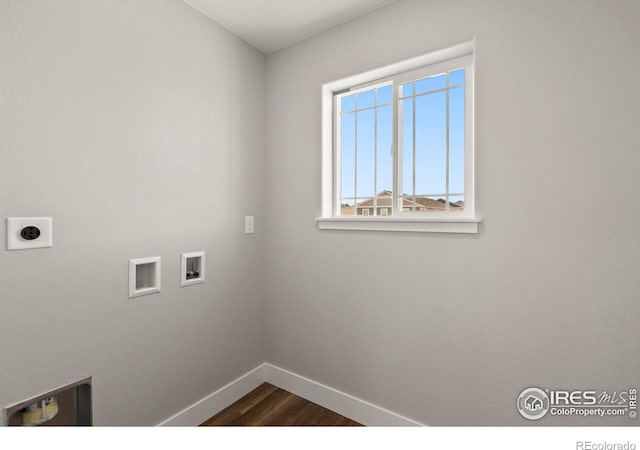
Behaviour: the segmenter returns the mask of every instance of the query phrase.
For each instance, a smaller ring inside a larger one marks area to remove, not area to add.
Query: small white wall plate
[[[41,248],[48,248],[52,247],[52,217],[12,217],[7,219],[7,250],[17,250]],[[21,236],[21,232],[26,227],[36,227],[39,231],[39,237],[32,239],[26,239]]]

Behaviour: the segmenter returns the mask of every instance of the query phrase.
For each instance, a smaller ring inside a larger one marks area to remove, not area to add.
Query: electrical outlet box
[[[205,283],[205,251],[198,251],[200,252],[185,253],[181,254],[181,287],[189,286],[194,284]]]
[[[52,217],[13,217],[7,219],[7,250],[17,250],[43,248],[48,248],[52,247]]]

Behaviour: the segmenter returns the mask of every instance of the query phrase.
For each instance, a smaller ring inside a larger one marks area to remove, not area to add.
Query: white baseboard
[[[159,424],[157,426],[195,426],[199,425],[259,386],[265,381],[367,426],[425,426],[418,422],[307,378],[268,363],[264,363]]]
[[[157,425],[159,426],[197,426],[199,425],[256,388],[265,382],[265,364],[263,364],[243,375],[221,388]]]
[[[273,365],[265,363],[265,375],[266,381],[274,385],[367,426],[425,426],[420,423],[330,387]]]

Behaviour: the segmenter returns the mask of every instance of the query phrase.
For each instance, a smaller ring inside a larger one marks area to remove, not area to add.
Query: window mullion
[[[358,163],[358,111],[357,106],[358,98],[357,94],[354,99],[355,110],[354,115],[354,204],[355,216],[358,212],[357,208],[358,200],[357,185]]]
[[[377,138],[378,112],[377,103],[378,91],[376,88],[374,91],[374,106],[375,104],[374,113],[374,158],[373,191],[373,206],[374,216],[377,216]]]
[[[393,106],[392,111],[392,165],[393,169],[392,178],[392,215],[398,216],[401,210],[399,203],[399,192],[402,182],[402,175],[400,165],[400,145],[402,138],[399,123],[402,119],[401,109],[399,103],[399,85],[393,82],[392,87],[393,98],[392,102]]]
[[[412,196],[413,206],[412,204],[413,211],[415,211],[416,205],[416,116],[417,104],[415,95],[416,87],[415,82],[412,82],[412,94],[413,92],[412,101]]]
[[[446,93],[446,108],[445,112],[446,134],[446,180],[445,211],[449,212],[450,208],[449,196],[450,188],[449,184],[450,182],[450,126],[449,119],[450,97],[449,81],[450,75],[448,72],[446,75],[446,84],[447,88]]]

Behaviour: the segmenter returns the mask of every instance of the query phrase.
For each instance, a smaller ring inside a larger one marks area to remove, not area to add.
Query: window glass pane
[[[378,121],[377,130],[377,177],[375,190],[377,195],[384,191],[392,191],[393,182],[392,178],[392,167],[393,161],[391,152],[392,148],[392,106],[389,105],[377,108],[377,117]]]
[[[341,171],[340,176],[341,183],[340,187],[341,191],[341,197],[354,197],[355,177],[355,114],[348,114],[341,117],[340,158]]]
[[[446,90],[426,95],[416,98],[416,184],[415,188],[417,194],[428,195],[446,194]]]
[[[355,214],[360,216],[367,215],[373,215],[373,206],[374,202],[373,198],[357,198],[356,203]]]
[[[404,212],[411,211],[416,211],[420,210],[420,206],[419,203],[413,201],[413,196],[410,194],[400,198],[401,206],[401,207]]]
[[[376,215],[380,216],[381,214],[387,215],[391,215],[392,202],[393,202],[392,194],[390,191],[386,191],[378,194],[381,194],[376,197]]]
[[[374,109],[362,111],[357,113],[357,193],[357,197],[371,197],[375,195],[374,190],[374,162],[375,158],[374,151],[374,142],[375,138],[374,127]]]
[[[431,197],[424,196],[420,197],[417,197],[415,201],[415,210],[420,211],[427,212],[442,211],[446,211],[446,199],[442,196],[435,196]]]
[[[375,89],[373,89],[357,94],[357,108],[362,109],[368,107],[374,106],[375,99],[375,95],[374,93]]]
[[[409,82],[411,83],[406,83],[401,86],[401,90],[400,95],[401,97],[405,97],[413,95],[413,82]]]
[[[402,190],[401,194],[413,194],[413,132],[413,99],[406,99],[401,101],[402,125],[401,123],[402,139],[401,145],[402,159]]]
[[[341,112],[353,111],[355,108],[355,98],[354,94],[349,96],[343,97],[341,99]]]
[[[462,196],[451,196],[450,198],[449,196],[450,207],[450,211],[464,211],[464,197]]]
[[[389,103],[392,101],[392,87],[390,84],[389,86],[385,86],[377,89],[377,103],[378,105],[382,104]]]
[[[465,80],[465,69],[454,71],[449,73],[449,85],[451,86],[455,85],[464,84]]]
[[[445,88],[446,86],[446,73],[441,75],[435,76],[420,80],[416,82],[416,93],[422,93]]]
[[[354,200],[350,198],[341,198],[339,215],[344,216],[354,215],[354,211],[353,207],[354,203]]]
[[[357,215],[384,216],[393,214],[392,193],[396,188],[401,199],[397,207],[404,211],[465,211],[465,86],[465,68],[403,84],[399,88],[400,101],[393,105],[393,86],[387,85],[340,97],[340,131],[339,178],[340,198],[337,202],[340,215]],[[396,109],[399,117],[398,129],[399,173],[394,174],[392,148],[395,144],[393,116]]]
[[[452,194],[464,194],[464,165],[465,143],[465,87],[450,89],[449,94],[449,171],[450,169],[449,192]]]

